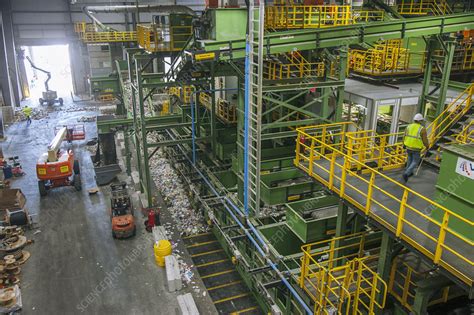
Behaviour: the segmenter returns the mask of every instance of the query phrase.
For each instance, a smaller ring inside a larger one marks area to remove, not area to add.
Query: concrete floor
[[[24,314],[178,314],[177,294],[167,292],[164,269],[158,268],[154,261],[151,235],[144,230],[142,217],[137,220],[137,234],[135,238],[124,240],[112,239],[108,210],[109,205],[108,186],[102,187],[97,195],[88,196],[87,189],[95,187],[93,166],[84,141],[73,144],[74,151],[80,162],[82,178],[82,192],[77,192],[71,187],[64,187],[49,192],[48,196],[40,199],[37,185],[35,166],[37,158],[46,148],[53,136],[54,127],[67,123],[77,123],[77,119],[86,116],[94,116],[99,110],[85,103],[76,106],[66,100],[65,105],[59,110],[52,109],[48,118],[36,120],[28,127],[25,122],[15,123],[6,130],[6,140],[2,144],[5,157],[16,155],[20,157],[26,176],[12,180],[12,188],[21,188],[27,198],[27,206],[36,223],[35,228],[27,232],[27,236],[35,241],[25,249],[31,252],[31,257],[22,268],[21,283]],[[198,306],[202,314],[213,314],[213,306],[207,304],[210,300],[198,298]],[[86,122],[86,140],[97,136],[95,122]],[[88,111],[66,111],[70,108],[87,107]],[[192,288],[187,288],[178,293],[192,292]]]

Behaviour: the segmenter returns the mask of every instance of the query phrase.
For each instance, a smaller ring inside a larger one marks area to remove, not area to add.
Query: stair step
[[[440,164],[442,164],[440,162],[433,158],[427,158],[423,160],[425,161],[424,162],[433,166],[437,168],[440,168]]]

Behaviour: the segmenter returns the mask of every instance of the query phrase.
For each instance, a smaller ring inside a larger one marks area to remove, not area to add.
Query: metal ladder
[[[259,215],[260,205],[260,179],[261,157],[261,135],[262,113],[262,94],[264,31],[264,2],[261,0],[257,7],[258,0],[252,0],[249,4],[249,13],[248,20],[249,29],[247,37],[247,45],[245,85],[245,115],[244,138],[244,201],[245,213],[247,216],[251,213],[255,215]]]

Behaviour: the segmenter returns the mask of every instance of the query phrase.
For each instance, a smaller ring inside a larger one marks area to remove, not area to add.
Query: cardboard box
[[[23,209],[26,203],[26,198],[25,196],[20,189],[1,189],[0,192],[0,211],[4,211],[8,209],[11,210],[19,209]]]

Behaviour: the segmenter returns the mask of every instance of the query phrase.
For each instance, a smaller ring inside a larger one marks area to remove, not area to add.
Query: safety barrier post
[[[342,168],[341,181],[339,197],[340,195],[341,199],[344,195],[345,191],[345,184],[347,172],[347,166],[348,160],[347,156],[344,156],[344,160]]]
[[[442,223],[440,227],[440,231],[434,257],[434,263],[438,263],[440,260],[442,256],[442,254],[444,242],[446,235],[446,230],[448,226],[449,218],[450,213],[446,211],[443,217]]]
[[[334,177],[335,177],[334,173],[334,169],[336,158],[336,154],[333,150],[330,165],[329,178],[329,182],[328,187],[331,191],[332,190],[334,182]]]
[[[310,152],[309,159],[309,175],[312,176],[313,174],[313,164],[315,145],[315,140],[312,136],[311,138]]]
[[[403,228],[403,222],[405,214],[406,208],[406,204],[408,196],[408,190],[404,188],[404,192],[400,203],[400,208],[397,225],[396,230],[396,236],[399,237],[402,232]]]
[[[300,140],[299,140],[301,136],[301,131],[298,131],[296,141],[296,157],[294,162],[297,167],[299,166],[300,155]]]

